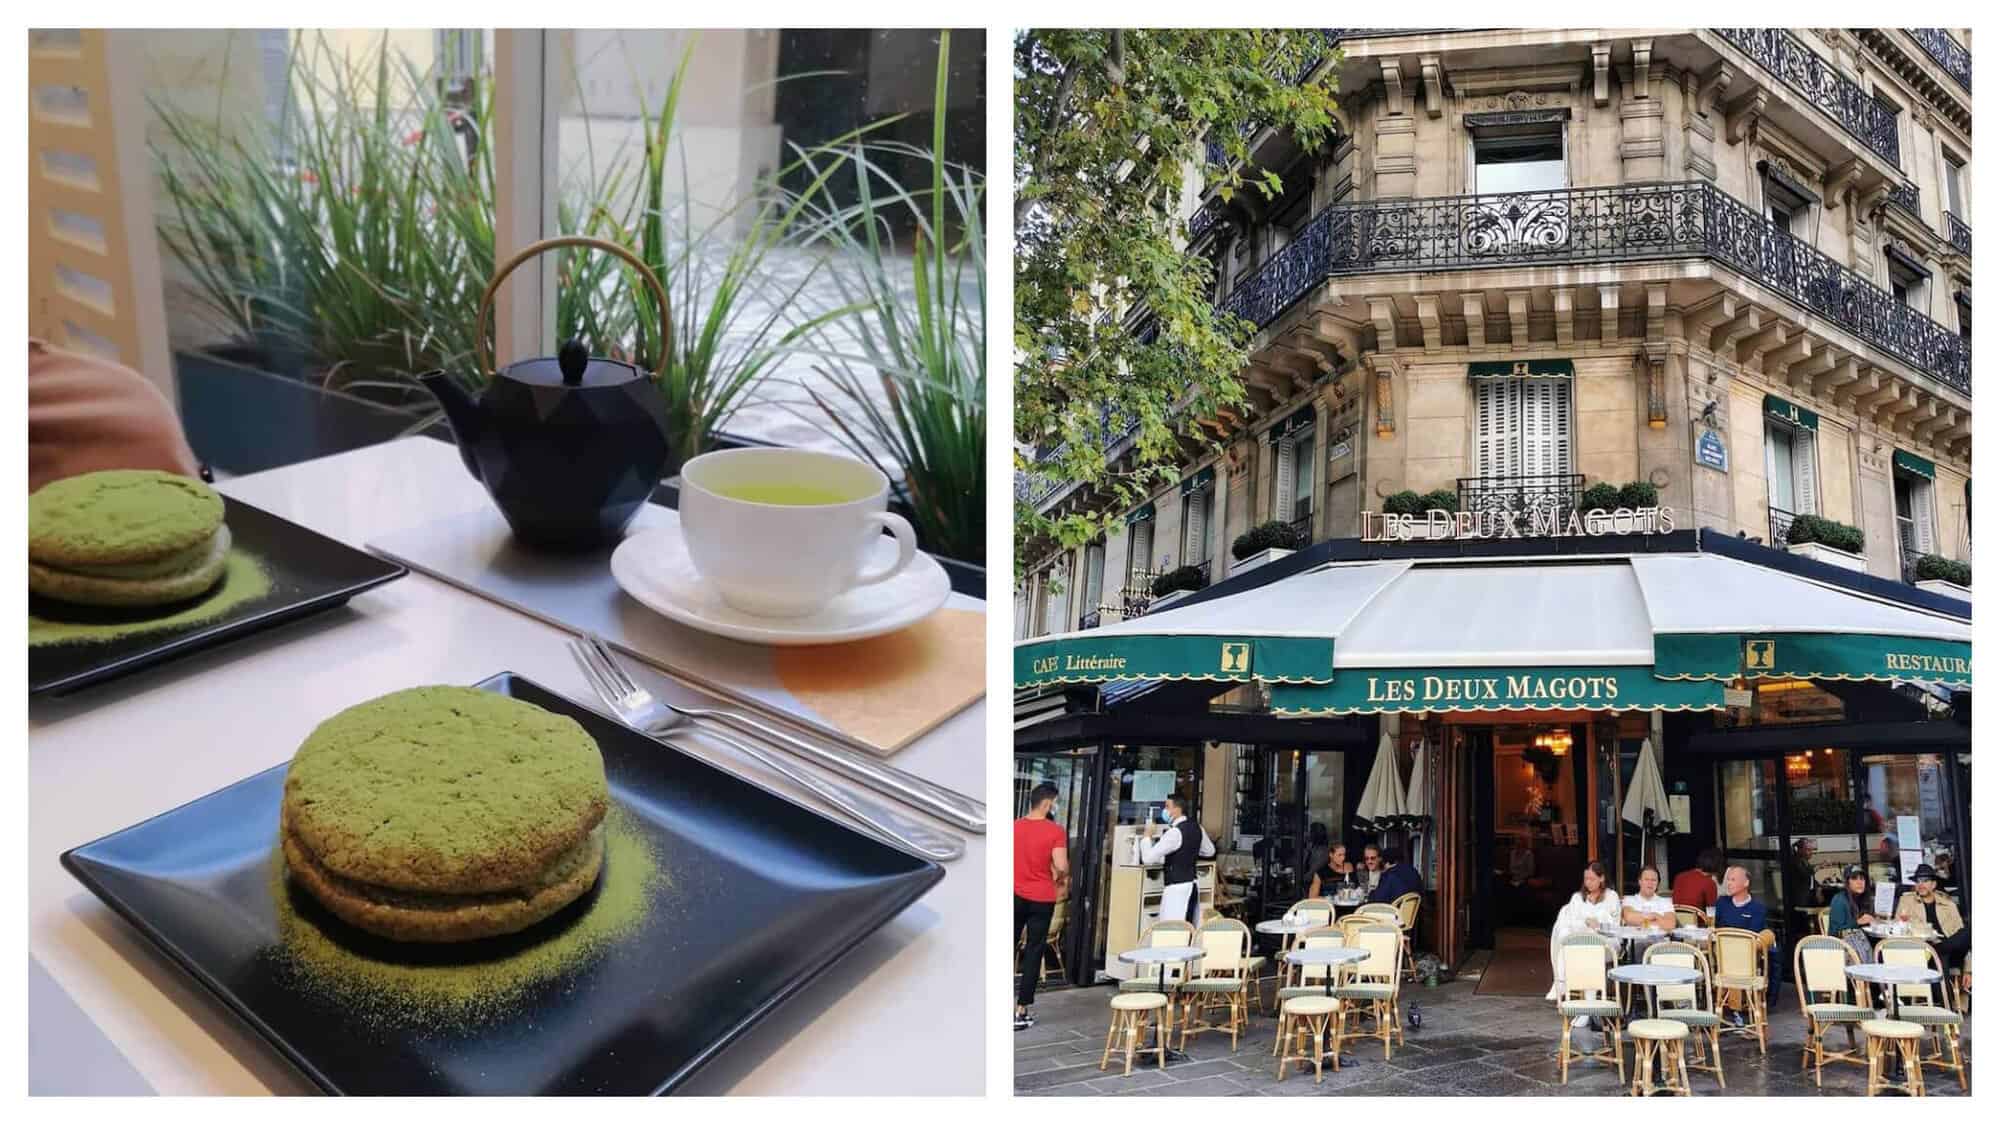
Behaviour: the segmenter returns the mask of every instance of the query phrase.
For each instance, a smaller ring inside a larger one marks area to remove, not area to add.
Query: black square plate
[[[257,557],[272,581],[271,593],[214,619],[182,627],[110,640],[28,647],[29,696],[63,694],[343,604],[359,592],[404,576],[408,570],[232,498],[224,497],[227,523],[235,546]],[[113,621],[112,611],[93,611],[51,603],[30,595],[30,612],[49,617]]]
[[[355,1094],[638,1094],[670,1092],[729,1043],[929,890],[944,870],[701,761],[655,742],[510,672],[477,685],[576,718],[601,746],[613,801],[647,837],[676,891],[653,905],[636,930],[581,968],[538,985],[517,1004],[519,1014],[466,1029],[385,1026],[318,993],[295,989],[267,952],[279,938],[268,878],[286,767],[280,766],[63,855],[62,865],[328,1092]],[[589,898],[528,932],[564,925]],[[344,929],[322,912],[314,916],[329,933]]]

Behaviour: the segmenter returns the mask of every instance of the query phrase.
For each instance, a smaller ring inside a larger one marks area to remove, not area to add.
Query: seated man
[[[31,492],[51,481],[94,471],[114,469],[154,469],[190,476],[199,476],[199,468],[168,399],[139,373],[114,363],[50,347],[40,340],[28,340],[28,485]]]
[[[1766,905],[1750,894],[1748,871],[1738,864],[1727,868],[1723,876],[1722,895],[1714,904],[1713,917],[1715,927],[1746,930],[1759,935],[1761,947],[1767,950],[1776,943],[1776,935],[1769,927]],[[1745,997],[1735,990],[1724,990],[1722,1007],[1731,1023],[1740,1027],[1745,1021]]]
[[[1913,889],[1901,896],[1895,908],[1898,921],[1926,923],[1942,939],[1932,943],[1947,969],[1959,967],[1970,947],[1969,930],[1954,899],[1938,890],[1936,870],[1929,864],[1920,864],[1913,874]]]
[[[1390,903],[1408,893],[1421,892],[1422,887],[1421,878],[1415,868],[1403,862],[1400,851],[1394,847],[1381,852],[1383,868],[1379,880],[1366,901],[1373,903]]]

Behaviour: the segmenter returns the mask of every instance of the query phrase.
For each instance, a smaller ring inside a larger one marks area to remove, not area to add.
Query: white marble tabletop
[[[29,1087],[35,1093],[150,1092],[165,1094],[305,1093],[313,1087],[60,868],[60,853],[286,761],[317,721],[355,702],[418,683],[470,683],[511,670],[578,700],[595,700],[564,647],[562,630],[413,573],[330,612],[58,700],[30,704]],[[788,1094],[978,1094],[985,1088],[985,837],[971,836],[966,854],[933,890],[718,1058],[685,1088],[690,1092]],[[373,534],[460,514],[490,502],[447,443],[410,438],[224,482],[220,491],[359,548]],[[961,792],[984,792],[984,705],[974,705],[891,760]],[[812,805],[818,802],[781,778],[746,767],[711,746],[696,746],[718,763]],[[641,667],[632,674],[658,696],[700,698]],[[954,596],[954,605],[983,610],[983,603]]]
[[[1865,962],[1846,966],[1846,975],[1875,984],[1926,984],[1938,981],[1941,975],[1937,969],[1917,965]]]
[[[1649,987],[1691,983],[1700,979],[1701,974],[1692,968],[1662,964],[1631,964],[1617,966],[1607,971],[1610,978],[1621,982]]]

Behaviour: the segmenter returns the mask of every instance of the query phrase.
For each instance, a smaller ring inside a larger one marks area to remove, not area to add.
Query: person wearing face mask
[[[1147,865],[1164,865],[1164,884],[1159,916],[1160,921],[1185,920],[1199,927],[1201,907],[1196,882],[1197,859],[1211,858],[1216,854],[1214,846],[1200,825],[1188,818],[1185,800],[1177,795],[1167,797],[1163,810],[1164,828],[1158,825],[1149,826],[1148,841],[1141,850],[1141,861]]]
[[[1828,907],[1828,933],[1840,938],[1854,948],[1862,961],[1873,961],[1873,946],[1863,928],[1877,921],[1872,913],[1874,892],[1866,868],[1860,864],[1851,864],[1844,870],[1842,890],[1834,896]]]

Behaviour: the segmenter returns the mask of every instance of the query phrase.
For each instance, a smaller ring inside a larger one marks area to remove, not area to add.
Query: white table
[[[1671,931],[1674,937],[1690,943],[1705,945],[1711,942],[1713,933],[1712,929],[1693,926],[1680,926]]]
[[[1337,947],[1318,947],[1294,949],[1284,956],[1288,962],[1304,966],[1322,966],[1335,967],[1367,960],[1371,951],[1359,947],[1341,946]],[[1331,997],[1334,979],[1337,974],[1330,971],[1323,976],[1326,996]]]
[[[1702,976],[1696,969],[1664,964],[1627,964],[1613,967],[1607,974],[1610,979],[1625,984],[1641,987],[1647,990],[1650,1015],[1658,1017],[1657,988],[1664,985],[1680,985],[1696,983]]]
[[[1182,1061],[1187,1056],[1169,1046],[1169,1035],[1172,1021],[1173,997],[1167,986],[1167,969],[1170,964],[1191,962],[1205,957],[1205,950],[1198,945],[1182,946],[1142,946],[1121,952],[1118,956],[1121,961],[1141,966],[1158,964],[1159,968],[1159,992],[1169,1003],[1156,1023],[1159,1044],[1164,1054],[1163,1065],[1168,1062]]]
[[[37,1092],[152,1092],[174,1094],[310,1093],[311,1085],[60,868],[58,854],[288,760],[315,723],[346,706],[421,682],[471,684],[500,671],[515,671],[577,700],[596,702],[563,645],[563,632],[418,573],[355,597],[350,606],[30,709],[29,872],[30,1090]],[[985,1088],[985,837],[970,836],[966,854],[934,889],[720,1057],[686,1088],[689,1092],[785,1094],[979,1094]],[[358,547],[369,535],[464,513],[491,502],[447,443],[410,438],[222,483],[227,494]],[[963,792],[985,792],[984,704],[961,713],[893,759],[896,764]],[[811,805],[813,796],[699,745],[716,762]],[[658,696],[700,698],[634,663],[633,675]],[[956,605],[983,610],[983,602],[953,596]]]
[[[1326,928],[1331,923],[1314,920],[1307,920],[1288,922],[1281,918],[1258,922],[1255,927],[1256,933],[1291,936],[1312,930]]]
[[[1941,973],[1935,969],[1925,966],[1865,962],[1846,966],[1846,974],[1852,979],[1879,986],[1885,986],[1890,998],[1891,1019],[1899,1018],[1900,1000],[1897,986],[1932,984],[1941,979]]]

